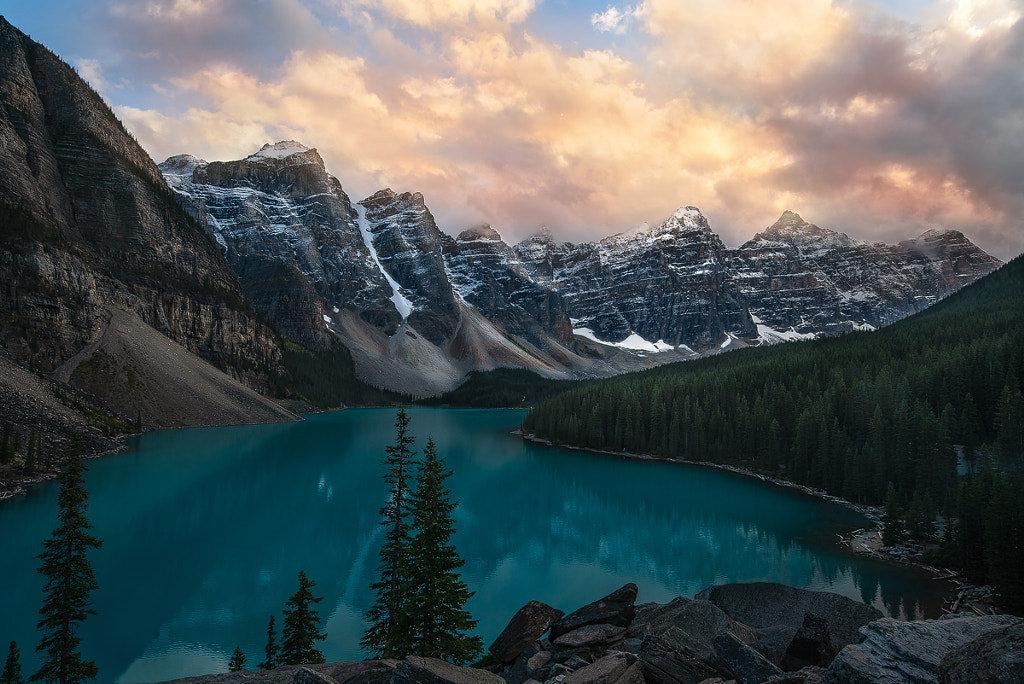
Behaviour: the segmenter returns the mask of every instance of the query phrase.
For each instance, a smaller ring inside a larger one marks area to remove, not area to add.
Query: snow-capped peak
[[[786,210],[774,224],[755,236],[754,240],[775,241],[789,243],[814,244],[825,246],[850,246],[862,243],[852,239],[848,235],[820,227],[805,220],[797,213]]]
[[[206,161],[194,156],[190,154],[182,154],[169,157],[157,166],[163,174],[189,178],[197,167],[207,165]]]
[[[691,206],[686,206],[678,209],[667,219],[660,224],[655,230],[656,234],[672,232],[680,232],[699,231],[710,232],[710,227],[708,222],[697,207]]]
[[[259,159],[284,159],[294,154],[307,152],[312,150],[299,142],[292,140],[282,141],[273,144],[267,143],[260,150],[254,154],[249,156],[245,161],[255,161]]]

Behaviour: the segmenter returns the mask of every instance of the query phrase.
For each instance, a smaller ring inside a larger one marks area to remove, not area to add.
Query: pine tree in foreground
[[[25,684],[21,674],[20,656],[20,652],[15,641],[11,641],[2,674],[0,674],[0,684]]]
[[[323,597],[314,597],[311,590],[316,584],[306,577],[304,571],[298,572],[299,588],[287,601],[282,628],[282,639],[278,661],[281,665],[315,664],[325,662],[323,654],[314,647],[315,643],[326,638],[326,634],[322,634],[318,632],[320,619],[317,611],[313,610],[312,605],[321,601]]]
[[[101,541],[87,532],[91,527],[86,518],[87,492],[84,486],[84,474],[86,467],[81,455],[81,441],[76,437],[72,441],[69,453],[60,476],[58,523],[50,538],[44,542],[44,551],[37,557],[42,561],[38,571],[46,578],[44,603],[40,610],[41,618],[36,627],[43,634],[36,650],[44,653],[44,662],[31,680],[64,684],[75,684],[97,678],[98,669],[93,661],[84,661],[78,649],[81,638],[75,635],[79,624],[90,614],[96,614],[90,607],[89,593],[98,587],[93,570],[86,556],[88,550],[100,547]]]
[[[376,594],[376,602],[366,614],[369,625],[360,643],[376,657],[387,658],[403,657],[409,653],[411,645],[407,635],[397,628],[397,619],[402,609],[402,596],[406,578],[409,537],[407,482],[415,453],[411,448],[416,438],[408,434],[409,418],[403,407],[398,409],[395,423],[396,433],[395,444],[387,447],[384,463],[389,468],[383,479],[390,485],[389,499],[381,511],[381,524],[387,529],[384,543],[380,549],[379,579],[370,586]]]
[[[267,629],[267,641],[265,647],[265,660],[257,665],[260,670],[269,670],[274,669],[277,665],[278,650],[276,642],[274,626],[275,617],[271,614]]]
[[[229,672],[237,672],[245,670],[246,658],[240,647],[236,647],[228,665]]]
[[[451,474],[443,458],[438,456],[434,440],[428,439],[418,473],[415,488],[410,497],[413,534],[409,547],[409,566],[400,626],[412,643],[411,653],[422,656],[438,658],[457,664],[473,662],[482,650],[482,638],[464,633],[476,627],[477,622],[463,607],[472,594],[457,572],[464,564],[450,540],[455,531],[452,512],[459,502],[451,502],[451,493],[445,486],[445,481]]]

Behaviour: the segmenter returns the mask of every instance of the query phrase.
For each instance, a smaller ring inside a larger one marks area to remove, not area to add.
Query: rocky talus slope
[[[455,666],[440,660],[411,656],[403,660],[281,667],[274,670],[224,674],[176,680],[177,684],[233,684],[237,682],[348,684],[709,684],[721,683],[836,684],[966,682],[1019,682],[1024,675],[1024,619],[1011,616],[949,616],[945,619],[904,622],[883,617],[877,609],[836,594],[803,590],[770,583],[720,585],[701,592],[692,600],[680,597],[666,604],[636,604],[638,586],[630,584],[569,614],[535,600],[519,610],[488,650],[490,664],[469,668]]]
[[[205,230],[184,212],[157,167],[98,96],[67,64],[0,18],[0,233],[0,343],[12,361],[84,393],[79,401],[95,401],[120,418],[150,425],[197,424],[174,413],[173,407],[190,403],[200,424],[210,424],[230,413],[232,423],[290,419],[290,414],[256,398],[251,389],[267,390],[281,369],[280,343],[273,331],[254,314],[237,277]],[[140,335],[155,334],[178,350],[170,357],[155,358],[139,346]],[[227,390],[213,396],[198,377],[211,378],[207,370],[224,375]],[[6,388],[21,404],[32,403],[33,388],[15,384]],[[63,442],[62,432],[52,425],[43,442]]]

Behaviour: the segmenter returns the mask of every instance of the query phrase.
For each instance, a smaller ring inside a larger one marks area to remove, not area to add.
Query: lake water
[[[131,439],[127,453],[91,461],[87,481],[90,497],[88,516],[104,546],[90,555],[100,587],[93,595],[96,614],[83,623],[83,653],[100,667],[99,682],[147,682],[226,670],[231,653],[240,646],[251,669],[262,660],[268,617],[274,613],[280,637],[281,612],[303,569],[314,582],[327,639],[321,646],[328,660],[361,659],[362,614],[371,604],[380,535],[379,511],[388,493],[382,480],[384,447],[394,441],[394,409],[358,409],[314,415],[294,424],[162,431]],[[940,611],[939,584],[917,572],[851,556],[836,545],[836,535],[866,524],[856,512],[785,489],[711,469],[655,462],[639,462],[529,444],[508,433],[521,423],[523,411],[410,409],[411,429],[420,450],[429,434],[454,472],[448,483],[458,499],[456,546],[466,562],[462,576],[476,594],[466,606],[480,621],[477,631],[488,645],[522,604],[536,598],[568,612],[631,581],[639,584],[639,602],[664,602],[724,582],[772,581],[864,599],[891,615],[934,616]],[[18,640],[25,677],[35,671],[36,620],[43,592],[35,557],[55,524],[57,486],[50,482],[0,508],[0,646]]]

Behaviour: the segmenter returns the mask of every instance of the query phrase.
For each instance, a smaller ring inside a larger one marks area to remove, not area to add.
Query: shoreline
[[[1001,614],[991,601],[991,588],[972,584],[966,581],[960,572],[949,568],[937,568],[914,557],[915,552],[903,546],[885,547],[881,545],[882,519],[883,508],[852,502],[830,494],[823,490],[800,484],[733,465],[679,459],[620,451],[603,450],[558,443],[518,429],[511,432],[526,441],[541,445],[633,460],[672,463],[721,470],[769,484],[794,490],[817,499],[843,506],[862,515],[872,523],[871,527],[857,529],[845,536],[839,535],[839,545],[856,555],[920,570],[931,575],[930,580],[948,582],[952,585],[943,606],[943,614],[973,613],[979,615]]]

